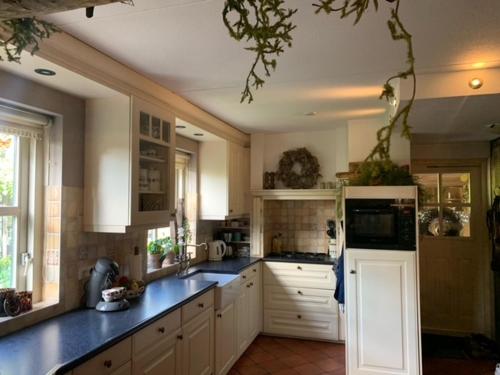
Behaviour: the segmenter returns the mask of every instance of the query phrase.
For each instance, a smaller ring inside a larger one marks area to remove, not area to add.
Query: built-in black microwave
[[[346,248],[369,249],[400,250],[405,250],[412,251],[416,250],[417,233],[416,230],[416,223],[415,200],[411,199],[345,199],[345,221],[346,243]]]

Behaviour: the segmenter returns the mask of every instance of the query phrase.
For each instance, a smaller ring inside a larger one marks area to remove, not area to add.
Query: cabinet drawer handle
[[[204,303],[199,303],[198,306],[200,308],[204,308]]]
[[[222,318],[222,314],[218,313],[220,314],[217,314],[218,319],[219,318]]]
[[[301,266],[297,266],[298,271],[299,270],[302,270],[302,267]]]
[[[246,279],[247,276],[245,275],[240,276],[244,279]]]
[[[165,334],[165,328],[163,327],[159,327],[158,330],[158,332],[163,334],[164,332]]]
[[[105,360],[104,362],[104,366],[107,368],[111,368],[112,366],[112,361],[110,360]]]
[[[250,284],[251,288],[254,284],[255,283],[251,282]]]
[[[233,211],[233,209],[230,209],[229,212],[232,213]]]
[[[356,271],[355,270],[351,270],[350,273],[351,274],[356,274]]]
[[[183,335],[181,334],[182,335],[177,335],[177,339],[179,340],[183,340]]]
[[[255,269],[253,269],[253,272],[257,272],[257,270]]]
[[[303,293],[303,292],[299,290],[297,293],[300,295],[304,294]]]
[[[252,286],[249,284],[247,284],[246,287],[249,288]]]
[[[299,319],[302,319],[302,316],[301,315],[297,315],[298,320]]]

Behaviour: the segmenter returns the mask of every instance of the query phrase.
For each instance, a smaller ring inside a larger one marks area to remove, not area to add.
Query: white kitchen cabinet
[[[416,375],[420,374],[419,345],[417,273],[416,251],[394,251],[346,249],[346,292],[347,346],[349,375],[401,374]]]
[[[182,341],[180,340],[181,330],[178,329],[165,338],[161,340],[145,350],[140,354],[134,358],[133,367],[133,375],[158,375],[163,374],[178,375],[182,375],[181,369],[182,361]]]
[[[264,262],[263,286],[264,299],[264,317],[263,328],[265,333],[284,336],[335,341],[339,339],[339,322],[338,305],[333,296],[336,281],[332,265],[283,262]]]
[[[209,375],[213,373],[214,369],[214,312],[213,308],[209,308],[182,326],[182,375]]]
[[[228,373],[232,366],[236,361],[238,353],[237,350],[237,318],[236,303],[234,302],[215,312],[215,375],[224,375]]]
[[[164,225],[168,227],[175,205],[175,167],[175,118],[170,112],[136,97],[129,97],[122,95],[109,98],[89,99],[86,103],[84,190],[84,218],[83,223],[85,231],[125,233],[127,227],[147,225],[152,226]]]
[[[250,183],[250,162],[249,149],[234,143],[223,140],[200,142],[199,151],[200,202],[200,220],[221,220],[249,215],[250,211],[250,197],[249,193]]]
[[[242,354],[261,331],[262,329],[262,311],[261,272],[260,263],[253,265],[240,273],[242,282],[239,297],[237,301],[237,313],[238,325],[237,333],[238,355]]]
[[[122,367],[127,365],[131,360],[131,351],[132,349],[131,338],[127,338],[84,363],[73,370],[73,375],[85,375],[89,374],[98,375],[119,375],[130,374],[130,367],[127,373]]]

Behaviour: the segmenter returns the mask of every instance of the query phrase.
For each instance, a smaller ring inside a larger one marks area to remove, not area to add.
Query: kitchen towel
[[[345,301],[344,277],[344,251],[343,248],[341,254],[338,259],[338,263],[335,270],[337,280],[336,285],[336,289],[334,295],[335,299],[337,300],[340,305],[344,305]]]

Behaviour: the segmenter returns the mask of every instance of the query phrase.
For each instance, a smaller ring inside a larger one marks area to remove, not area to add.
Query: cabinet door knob
[[[299,319],[302,319],[302,316],[301,315],[297,315],[298,320]]]
[[[222,314],[218,313],[220,314],[217,314],[218,319],[219,318],[222,318]]]
[[[252,286],[249,284],[247,284],[246,287],[249,288]]]
[[[255,269],[253,269],[253,272],[257,272],[257,270]]]
[[[204,308],[204,303],[199,303],[198,306],[200,308]]]
[[[234,211],[231,209],[229,209],[229,212],[232,213]]]
[[[107,368],[111,368],[112,366],[112,361],[110,360],[105,360],[104,362],[104,366]]]
[[[351,270],[350,273],[351,274],[356,274],[356,271],[355,270]]]
[[[177,339],[179,340],[183,340],[183,335],[181,334],[182,335],[177,335]]]
[[[300,295],[304,294],[303,293],[303,292],[299,290],[297,293]]]
[[[163,333],[161,334],[165,333],[165,328],[163,327],[159,327],[158,330],[158,332]]]
[[[242,278],[245,279],[246,279],[246,275],[242,275]]]
[[[302,267],[301,266],[297,266],[298,271],[299,270],[302,270]]]

